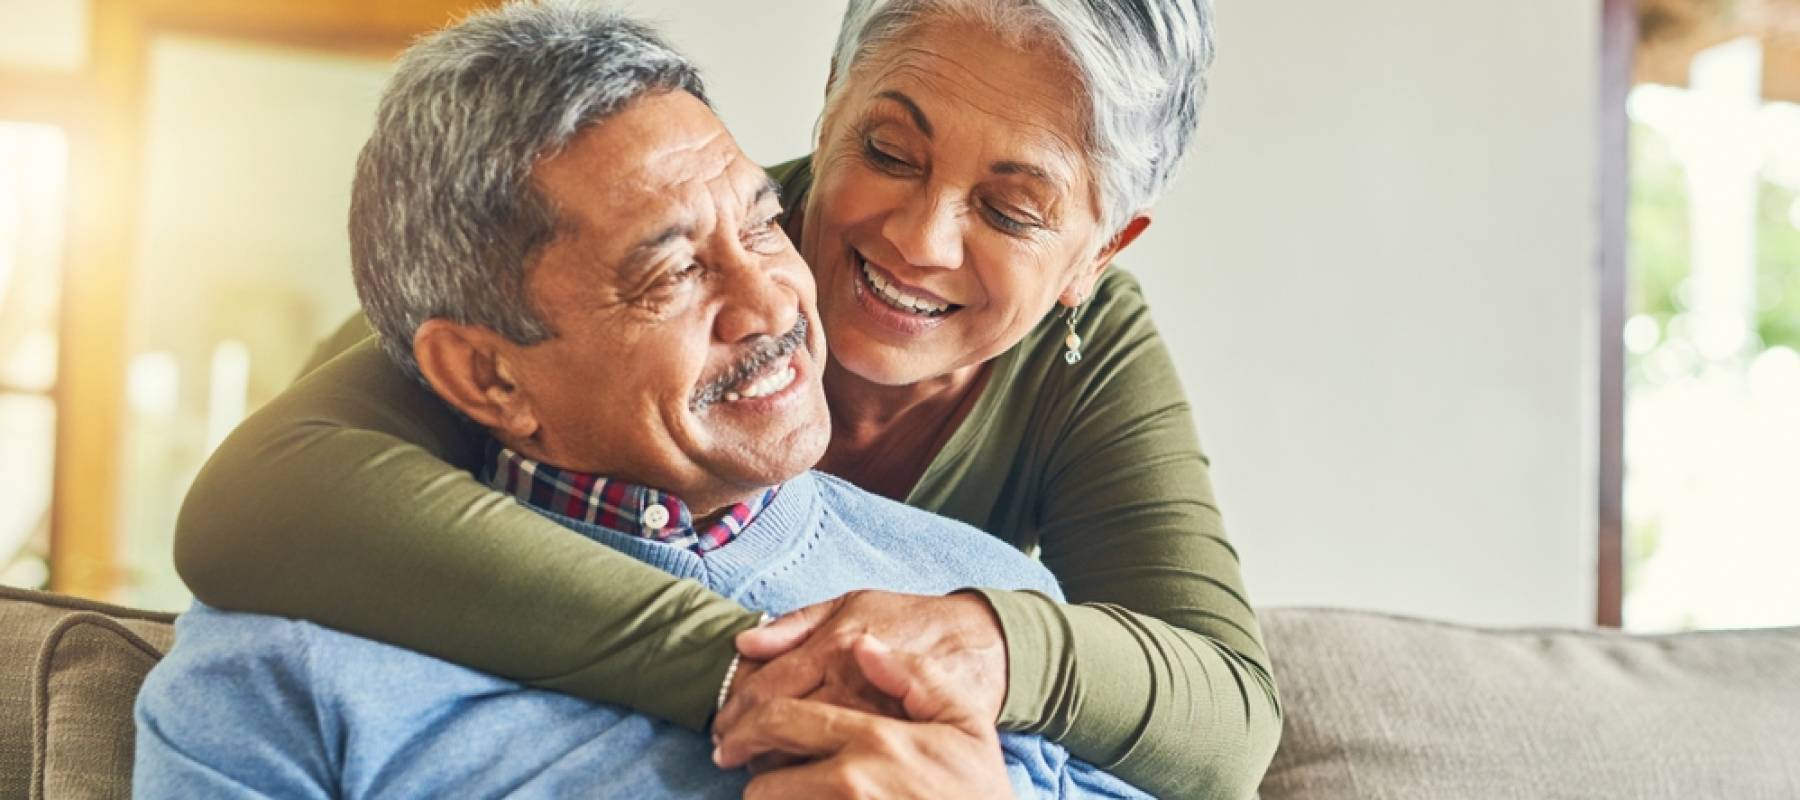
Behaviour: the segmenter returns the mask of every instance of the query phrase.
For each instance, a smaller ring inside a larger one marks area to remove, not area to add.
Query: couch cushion
[[[1355,611],[1275,608],[1260,615],[1286,715],[1282,742],[1260,790],[1263,800],[1298,798],[1800,798],[1800,628],[1640,636],[1594,631],[1483,629]]]
[[[126,629],[122,623],[96,612],[80,612],[64,618],[48,637],[39,657],[35,678],[36,712],[32,800],[44,798],[129,798],[130,792],[135,730],[132,712],[137,691],[168,645],[156,645]]]
[[[128,795],[129,755],[134,737],[130,701],[148,668],[140,642],[156,654],[164,652],[173,638],[173,615],[134,610],[50,594],[0,587],[0,800],[33,797],[122,797]],[[108,787],[89,787],[78,781],[54,780],[43,770],[53,767],[56,775],[92,774],[97,768],[111,775],[122,745],[127,767]],[[140,641],[135,644],[120,636],[120,631]]]

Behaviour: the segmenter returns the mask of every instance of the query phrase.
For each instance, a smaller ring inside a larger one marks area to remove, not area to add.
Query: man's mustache
[[[802,312],[791,330],[779,337],[763,336],[748,346],[736,364],[705,383],[695,394],[690,404],[691,410],[698,412],[722,401],[731,390],[749,378],[763,371],[770,364],[790,355],[806,342],[809,325],[806,315]]]

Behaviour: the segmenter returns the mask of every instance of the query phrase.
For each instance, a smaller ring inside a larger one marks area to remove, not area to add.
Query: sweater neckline
[[[809,471],[786,482],[742,532],[730,542],[703,555],[688,548],[655,541],[627,531],[622,531],[532,507],[535,511],[598,542],[680,578],[693,579],[723,595],[735,598],[762,574],[792,560],[818,527],[818,519],[822,511],[817,478]]]

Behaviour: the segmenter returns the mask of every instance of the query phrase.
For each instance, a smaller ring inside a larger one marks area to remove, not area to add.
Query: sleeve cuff
[[[1055,610],[1055,602],[1046,596],[1033,592],[984,589],[972,589],[990,603],[998,618],[1006,644],[1008,666],[1007,689],[998,724],[1003,729],[1035,733],[1043,732],[1044,710],[1049,704],[1050,687],[1054,685],[1062,666],[1056,663],[1058,654],[1068,652],[1067,632]]]
[[[1106,606],[1064,605],[1039,592],[976,589],[994,608],[1007,643],[1008,687],[998,724],[1001,729],[1036,734],[1067,744],[1080,716],[1079,740],[1084,752],[1112,754],[1116,758],[1129,751],[1154,700],[1146,644]]]

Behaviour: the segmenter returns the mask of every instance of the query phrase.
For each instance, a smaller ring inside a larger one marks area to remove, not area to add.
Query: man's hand
[[[900,721],[811,700],[779,698],[759,704],[740,717],[731,731],[720,736],[715,759],[722,768],[740,767],[762,754],[779,753],[810,759],[807,763],[760,773],[746,787],[745,799],[804,797],[835,798],[1004,798],[1012,796],[994,724],[968,702],[968,696],[945,682],[945,675],[914,656],[897,653],[873,637],[863,636],[851,644],[852,658],[872,685],[902,706],[912,721]]]
[[[865,636],[873,636],[907,663],[928,664],[944,685],[954,687],[959,706],[988,729],[993,728],[1006,697],[1007,663],[1004,637],[991,606],[979,594],[963,593],[940,597],[862,590],[794,611],[768,625],[740,634],[736,641],[744,661],[727,701],[713,722],[715,740],[733,732],[742,719],[777,700],[803,698],[866,712],[898,716],[902,713],[891,693],[872,685],[855,656],[856,643]]]

